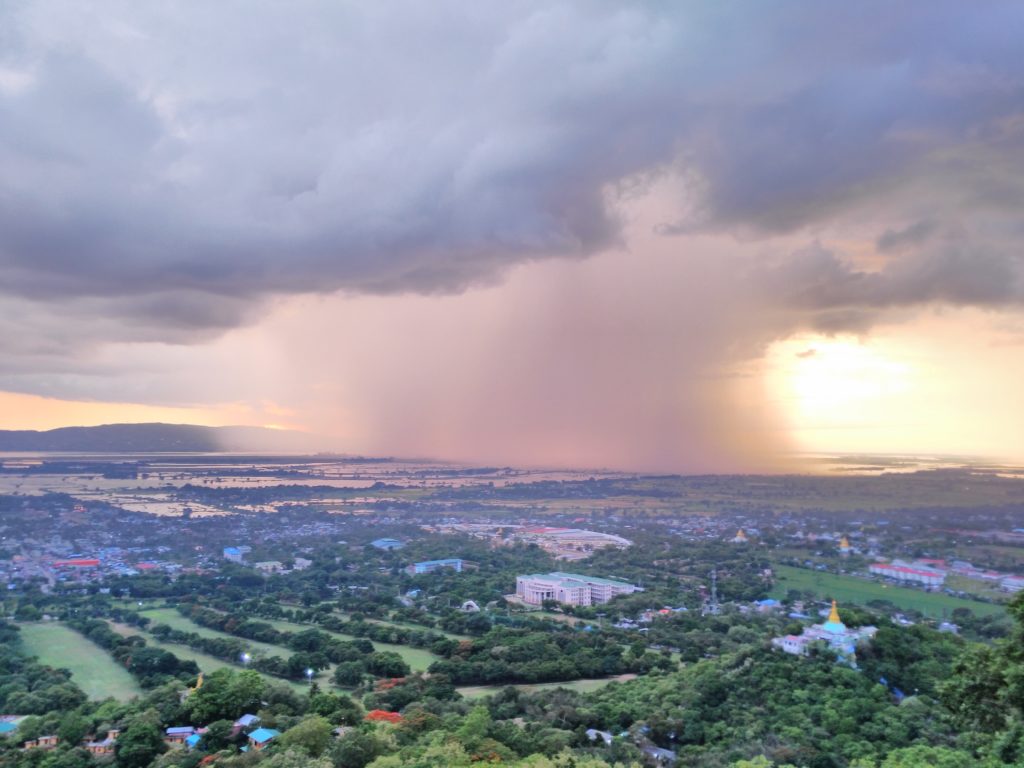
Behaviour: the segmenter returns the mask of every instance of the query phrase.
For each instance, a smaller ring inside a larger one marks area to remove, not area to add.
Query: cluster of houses
[[[233,739],[245,731],[247,744],[240,749],[244,752],[251,751],[260,751],[270,744],[280,733],[277,729],[261,727],[259,717],[252,714],[245,714],[233,723],[232,734]],[[196,728],[192,726],[179,726],[166,728],[164,740],[167,745],[173,747],[184,747],[188,749],[195,749],[201,741],[206,728]]]
[[[281,733],[275,729],[260,727],[259,717],[252,714],[245,714],[233,723],[232,738],[245,732],[247,744],[240,749],[243,751],[261,751]],[[196,749],[208,729],[189,726],[173,726],[165,729],[163,740],[170,747]],[[120,729],[110,729],[101,741],[92,736],[88,737],[82,742],[82,746],[93,756],[100,757],[114,755],[117,739],[120,733]],[[45,750],[56,748],[60,743],[60,738],[55,735],[45,735],[23,742],[23,749],[28,750],[40,749]],[[7,730],[13,730],[13,726]]]

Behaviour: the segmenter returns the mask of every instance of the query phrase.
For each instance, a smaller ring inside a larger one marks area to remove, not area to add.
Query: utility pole
[[[702,609],[702,615],[718,615],[720,612],[720,607],[717,595],[717,570],[716,568],[711,571],[711,592],[710,599],[706,601]]]

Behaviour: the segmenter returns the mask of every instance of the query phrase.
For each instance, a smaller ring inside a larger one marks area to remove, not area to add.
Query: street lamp
[[[247,652],[243,652],[240,657],[243,665],[247,666],[252,659],[251,655]]]
[[[306,676],[308,681],[311,685],[312,678],[315,671],[311,668],[307,668],[305,671]]]

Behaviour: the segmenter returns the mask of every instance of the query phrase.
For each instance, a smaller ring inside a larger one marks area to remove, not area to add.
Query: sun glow
[[[836,433],[846,430],[865,430],[899,421],[900,403],[912,396],[917,386],[917,371],[911,363],[881,346],[843,337],[802,336],[775,343],[767,355],[769,387],[803,449],[820,449],[822,440],[818,435],[826,430],[838,444],[850,442]]]

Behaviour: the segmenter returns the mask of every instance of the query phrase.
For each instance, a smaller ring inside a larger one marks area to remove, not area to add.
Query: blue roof
[[[398,548],[403,546],[399,540],[391,538],[380,538],[371,542],[372,546],[379,548]]]
[[[457,558],[449,558],[445,559],[422,561],[413,564],[417,566],[442,565],[453,565],[461,562],[461,559]]]
[[[756,604],[762,606],[772,606],[781,605],[780,601],[770,598],[765,599],[756,601]]]
[[[9,722],[0,722],[0,733],[9,733],[16,730],[17,726],[15,723]]]
[[[226,547],[222,550],[226,555],[227,553],[234,554],[242,554],[238,547],[231,546],[233,547]]]
[[[166,734],[171,735],[190,734],[194,732],[195,728],[192,726],[180,726],[178,727],[170,727],[166,729]]]
[[[194,746],[198,744],[202,737],[199,733],[189,736],[186,740],[186,744],[190,746]]]
[[[280,735],[280,732],[274,729],[264,728],[260,728],[249,734],[249,739],[259,743],[264,743]]]

